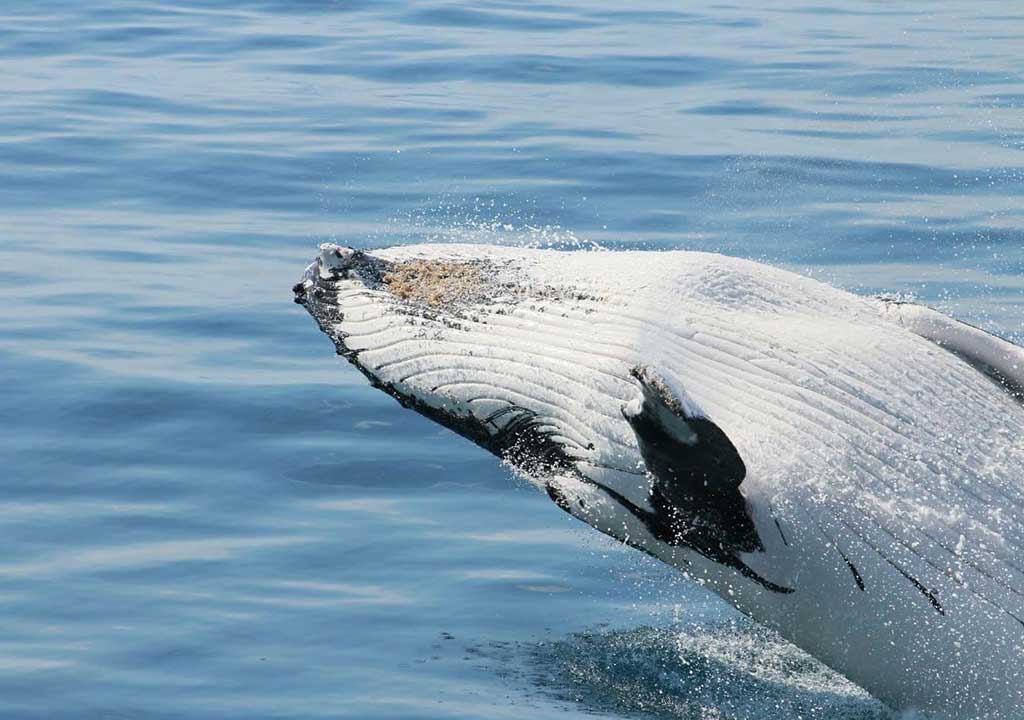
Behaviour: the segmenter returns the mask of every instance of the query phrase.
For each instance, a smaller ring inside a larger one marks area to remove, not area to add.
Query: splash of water
[[[444,243],[468,243],[569,250],[604,250],[603,246],[594,240],[580,238],[574,231],[559,225],[537,221],[527,204],[521,205],[492,198],[475,198],[470,204],[462,199],[451,201],[442,200],[434,205],[409,211],[402,216],[389,219],[388,224],[392,231],[400,233],[407,242]]]
[[[680,625],[578,633],[559,640],[524,646],[525,676],[542,693],[576,705],[587,712],[611,712],[628,717],[679,719],[761,720],[766,717],[779,718],[866,720],[892,720],[895,716],[865,692],[769,630],[741,618],[708,625]]]

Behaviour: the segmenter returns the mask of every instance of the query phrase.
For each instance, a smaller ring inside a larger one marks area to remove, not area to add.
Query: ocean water
[[[290,288],[323,240],[367,247],[426,240],[714,250],[782,265],[862,293],[908,293],[1010,338],[1024,338],[1024,10],[1018,2],[747,2],[689,6],[667,2],[402,2],[356,0],[6,1],[0,9],[0,529],[0,718],[783,718],[886,718],[874,701],[668,570],[582,527],[479,450],[368,388],[291,298]]]

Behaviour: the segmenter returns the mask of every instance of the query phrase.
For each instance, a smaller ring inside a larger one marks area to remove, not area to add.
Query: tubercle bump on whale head
[[[331,243],[320,244],[317,262],[320,276],[325,279],[335,276],[351,267],[362,253],[354,248],[341,246]]]

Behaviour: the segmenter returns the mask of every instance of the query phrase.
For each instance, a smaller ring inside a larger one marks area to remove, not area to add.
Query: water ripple
[[[0,512],[7,551],[0,566],[0,716],[43,720],[130,716],[202,720],[315,717],[361,720],[616,716],[883,717],[876,706],[786,646],[745,626],[721,628],[731,611],[669,571],[586,534],[549,501],[512,480],[484,451],[401,409],[338,359],[288,291],[319,241],[367,247],[428,240],[582,247],[713,250],[774,262],[864,293],[907,292],[1008,337],[1024,337],[1024,107],[1021,12],[1002,3],[730,4],[683,8],[661,0],[630,3],[490,0],[195,0],[181,5],[142,0],[11,0],[0,11],[0,367],[3,383]],[[666,625],[658,614],[672,608],[700,619],[695,630]],[[505,665],[479,662],[490,653],[512,655]]]

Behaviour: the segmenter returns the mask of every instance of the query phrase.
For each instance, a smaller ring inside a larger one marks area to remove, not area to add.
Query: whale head
[[[295,289],[296,301],[306,307],[338,349],[375,386],[410,408],[482,446],[545,491],[561,508],[598,529],[675,564],[684,566],[692,553],[734,569],[780,592],[789,591],[757,576],[740,557],[764,549],[740,489],[748,471],[736,447],[692,396],[655,368],[634,362],[643,346],[628,347],[629,336],[602,341],[587,325],[604,300],[589,287],[558,280],[538,270],[545,256],[488,254],[462,247],[382,254],[325,244]],[[606,357],[618,348],[622,358]]]

